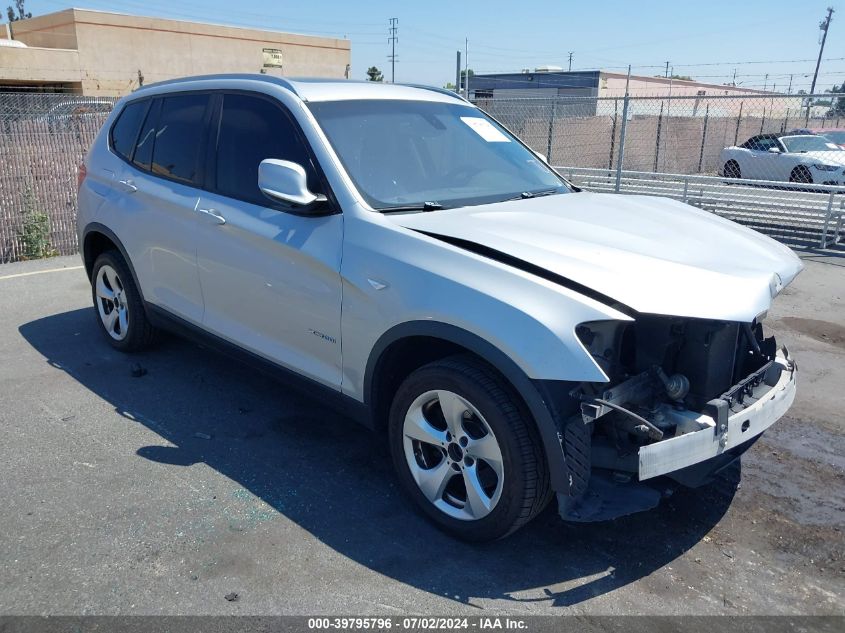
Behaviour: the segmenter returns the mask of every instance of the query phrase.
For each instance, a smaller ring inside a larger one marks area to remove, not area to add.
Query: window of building
[[[269,201],[258,189],[258,168],[261,161],[270,158],[292,161],[303,166],[308,177],[308,186],[312,191],[319,192],[318,181],[307,151],[301,141],[294,124],[279,106],[266,99],[254,96],[237,94],[224,94],[217,146],[216,171],[216,189],[221,194],[256,204],[266,206]]]

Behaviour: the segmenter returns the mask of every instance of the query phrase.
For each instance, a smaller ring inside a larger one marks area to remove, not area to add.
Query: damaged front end
[[[589,437],[591,472],[588,484],[581,490],[571,490],[569,495],[559,495],[561,514],[567,520],[584,521],[603,520],[656,506],[665,487],[659,476],[690,487],[701,485],[745,451],[770,426],[786,412],[795,396],[796,367],[785,348],[778,349],[774,337],[765,337],[760,319],[748,323],[639,314],[633,322],[604,321],[580,324],[576,330],[578,338],[610,380],[604,383],[580,383],[569,394],[579,411],[568,420],[566,425],[586,425],[582,428],[569,427]]]

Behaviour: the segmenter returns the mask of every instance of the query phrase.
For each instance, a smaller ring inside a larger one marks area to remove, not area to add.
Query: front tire
[[[108,251],[101,254],[95,261],[91,276],[92,297],[100,328],[109,343],[115,348],[124,352],[133,352],[143,350],[151,344],[155,335],[155,330],[146,317],[141,297],[128,266],[118,251]]]
[[[547,464],[534,424],[514,390],[496,370],[471,356],[459,355],[431,363],[412,373],[397,390],[389,415],[389,441],[392,457],[402,487],[420,509],[441,529],[463,540],[487,541],[505,537],[527,523],[543,509],[551,497]]]
[[[793,169],[790,175],[789,181],[795,183],[804,183],[811,184],[813,181],[812,175],[807,167],[800,165]]]

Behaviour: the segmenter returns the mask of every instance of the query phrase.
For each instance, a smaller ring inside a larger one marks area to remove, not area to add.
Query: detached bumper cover
[[[789,358],[787,350],[781,349],[774,362],[783,368],[775,385],[760,384],[751,391],[749,400],[757,400],[741,410],[735,405],[727,416],[727,429],[712,417],[702,414],[697,420],[704,428],[639,448],[639,481],[667,474],[717,457],[757,437],[787,412],[795,397],[797,372],[796,366]]]

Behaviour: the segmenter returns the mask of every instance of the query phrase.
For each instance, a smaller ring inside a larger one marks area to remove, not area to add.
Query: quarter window
[[[149,105],[149,101],[145,101],[129,103],[119,115],[111,130],[111,145],[114,152],[125,159],[129,159],[136,141],[140,128]]]
[[[209,99],[208,94],[187,94],[167,97],[162,100],[161,109],[154,136],[151,171],[155,174],[190,184],[198,184],[201,149],[205,129],[204,118]]]
[[[216,189],[220,194],[267,207],[269,201],[258,189],[258,168],[261,161],[270,158],[292,161],[302,165],[308,176],[308,186],[313,191],[318,191],[317,178],[308,154],[291,119],[277,105],[266,99],[247,95],[224,94],[216,156]]]

